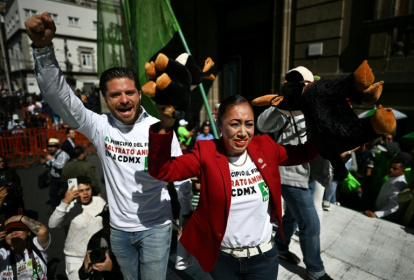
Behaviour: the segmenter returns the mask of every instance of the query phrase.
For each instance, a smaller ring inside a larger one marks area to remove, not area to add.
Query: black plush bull
[[[256,106],[274,106],[286,114],[293,114],[301,111],[305,118],[307,129],[322,157],[330,161],[334,171],[334,180],[339,181],[345,179],[348,173],[340,156],[343,152],[351,150],[384,134],[393,132],[396,128],[396,120],[391,109],[384,109],[380,104],[374,116],[361,119],[356,115],[351,104],[372,104],[378,100],[382,92],[383,80],[374,84],[374,76],[371,69],[365,60],[357,70],[349,75],[331,79],[322,79],[313,82],[306,78],[313,74],[303,66],[293,69],[286,74],[286,80],[277,94],[263,96],[255,99],[252,104]]]

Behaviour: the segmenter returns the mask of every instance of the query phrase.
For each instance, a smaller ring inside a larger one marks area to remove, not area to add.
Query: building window
[[[82,52],[81,55],[81,64],[82,68],[87,69],[92,69],[92,54],[90,53]]]
[[[19,15],[18,11],[16,11],[16,15],[15,16],[17,24],[19,21]]]
[[[36,15],[37,13],[37,11],[35,10],[28,9],[24,9],[25,17],[25,19],[27,19],[33,15]]]
[[[97,30],[97,21],[93,21],[93,30]]]
[[[56,24],[57,23],[59,22],[58,14],[49,12],[49,13]]]
[[[77,26],[75,27],[79,26],[79,18],[74,17],[70,17],[68,18],[69,22],[69,26]]]

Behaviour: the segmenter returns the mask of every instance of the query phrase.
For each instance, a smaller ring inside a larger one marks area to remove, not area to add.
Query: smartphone
[[[67,180],[68,185],[68,189],[69,189],[73,186],[74,186],[73,191],[78,190],[78,185],[77,178],[71,178]]]

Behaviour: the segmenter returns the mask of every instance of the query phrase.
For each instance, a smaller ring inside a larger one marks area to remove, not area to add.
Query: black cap
[[[407,164],[409,165],[411,162],[412,161],[412,157],[409,153],[405,152],[401,152],[395,156],[394,159],[402,160],[403,161]]]
[[[398,154],[399,148],[399,144],[396,142],[386,142],[378,146],[378,147],[381,151],[386,152],[391,156],[394,156],[397,152]]]

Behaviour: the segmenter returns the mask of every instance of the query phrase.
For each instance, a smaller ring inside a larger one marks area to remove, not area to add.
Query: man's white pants
[[[79,260],[74,260],[73,256],[70,261],[69,263],[68,260],[65,261],[66,265],[65,271],[68,278],[68,280],[79,280],[79,276],[78,272],[81,267],[83,266],[84,260],[83,258],[79,258]]]

